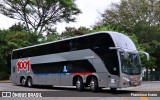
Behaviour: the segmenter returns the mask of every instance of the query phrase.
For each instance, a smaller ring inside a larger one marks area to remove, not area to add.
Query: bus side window
[[[77,39],[73,39],[72,41],[71,39],[70,46],[71,44],[71,49],[72,51],[77,50],[78,44],[78,40]]]
[[[72,72],[72,66],[74,65],[70,64],[67,64],[67,68],[68,72]]]
[[[88,37],[83,37],[85,38],[79,38],[78,41],[78,45],[77,49],[79,50],[88,49]]]

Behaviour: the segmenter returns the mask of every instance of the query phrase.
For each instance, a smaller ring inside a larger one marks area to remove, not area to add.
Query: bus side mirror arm
[[[114,50],[117,49],[115,50],[120,49],[122,48],[118,47],[109,47],[110,50]]]
[[[123,51],[124,53],[124,58],[127,59],[128,59],[128,52],[125,50],[119,47],[109,47],[110,50],[116,50],[114,49],[118,50],[119,49]]]
[[[149,53],[142,51],[138,51],[138,53],[143,54],[145,54],[147,58],[147,62],[148,61],[150,60]]]

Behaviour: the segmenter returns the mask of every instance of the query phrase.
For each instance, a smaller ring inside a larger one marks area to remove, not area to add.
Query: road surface
[[[140,86],[136,87],[132,87],[119,89],[116,91],[111,91],[107,88],[105,88],[101,90],[96,93],[92,93],[88,88],[86,89],[82,92],[77,91],[75,87],[47,87],[43,86],[31,88],[19,86],[15,85],[11,83],[0,83],[0,87],[1,95],[2,96],[2,92],[11,92],[12,96],[12,98],[9,97],[0,97],[0,100],[36,100],[69,100],[91,100],[129,100],[160,100],[160,82],[145,82]],[[42,97],[33,98],[23,97],[15,95],[16,93],[22,93],[26,92],[27,90],[27,95],[28,97],[28,93],[41,93],[41,95]],[[145,96],[147,97],[142,97]],[[14,92],[15,94],[13,94]],[[148,96],[149,95],[151,96]],[[13,97],[14,96],[16,97]],[[46,96],[48,97],[45,97]]]

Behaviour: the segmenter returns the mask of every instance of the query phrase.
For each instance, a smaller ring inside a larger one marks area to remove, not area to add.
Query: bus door
[[[118,87],[119,86],[119,82],[120,76],[119,78],[120,74],[119,76],[120,71],[119,73],[119,67],[117,62],[115,62],[111,59],[110,61],[109,59],[106,65],[106,69],[108,70],[108,76],[107,74],[108,82],[109,87],[114,88]],[[111,62],[111,60],[112,60],[112,61]]]
[[[119,81],[120,77],[119,79],[120,73],[119,62],[117,52],[112,50],[113,51],[109,51],[104,54],[106,55],[102,57],[102,59],[104,62],[105,66],[108,71],[107,73],[108,73],[107,77],[108,79],[108,83],[109,87],[114,88],[118,87],[119,85]]]

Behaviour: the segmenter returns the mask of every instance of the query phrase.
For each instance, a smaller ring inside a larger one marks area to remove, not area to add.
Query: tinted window
[[[77,60],[79,61],[75,61],[71,62],[72,67],[71,72],[95,72],[95,70],[93,66],[87,61],[89,60]]]
[[[116,50],[114,50],[112,51],[106,52],[104,56],[101,56],[101,57],[104,62],[104,63],[110,74],[117,75],[119,75],[119,67],[118,58]]]
[[[33,73],[37,74],[52,73],[63,73],[64,71],[64,66],[66,66],[67,73],[68,71],[69,73],[76,72],[96,72],[93,66],[86,60],[78,60],[76,61],[67,61],[63,62],[49,63],[39,64],[35,64],[31,65],[31,67],[33,71]]]
[[[88,42],[90,42],[88,40],[89,36],[85,36],[87,37],[82,37],[78,39],[77,48],[78,50],[87,49],[89,48]]]
[[[37,74],[41,74],[52,73],[61,73],[63,71],[63,67],[62,64],[54,63],[56,64],[52,63],[48,63],[44,64],[37,64],[31,65],[31,67],[33,71],[33,73]]]
[[[33,47],[29,48],[16,51],[13,52],[13,59],[29,57],[38,56],[42,55],[58,53],[72,51],[76,50],[89,49],[89,48],[91,49],[100,56],[104,54],[106,52],[107,52],[109,47],[113,47],[114,45],[114,44],[110,36],[111,35],[100,33],[102,34],[96,34],[88,36],[77,38],[69,40],[62,41],[60,42],[52,43],[44,45]]]
[[[51,54],[65,52],[69,51],[73,48],[71,48],[71,44],[69,40],[67,41],[63,41],[55,43],[48,44],[34,47],[24,49],[16,51],[13,51],[13,55],[12,58],[15,59],[29,57],[38,56],[42,55]]]
[[[77,50],[78,50],[78,39],[71,39],[70,43],[71,49],[72,51]]]
[[[59,42],[57,43],[58,47],[58,51],[56,53],[66,52],[71,50],[71,46],[69,41],[61,41],[63,42]]]
[[[109,47],[113,47],[115,46],[111,37],[109,36],[111,35],[105,34],[102,34],[98,35],[94,35],[88,39],[90,40],[89,44],[90,42],[90,48],[101,58],[110,74],[117,75],[119,75],[119,67],[118,58],[117,51],[115,50],[109,50]]]
[[[45,45],[46,49],[45,50],[45,54],[49,54],[56,53],[58,50],[58,45],[53,43],[51,44],[49,44]]]

